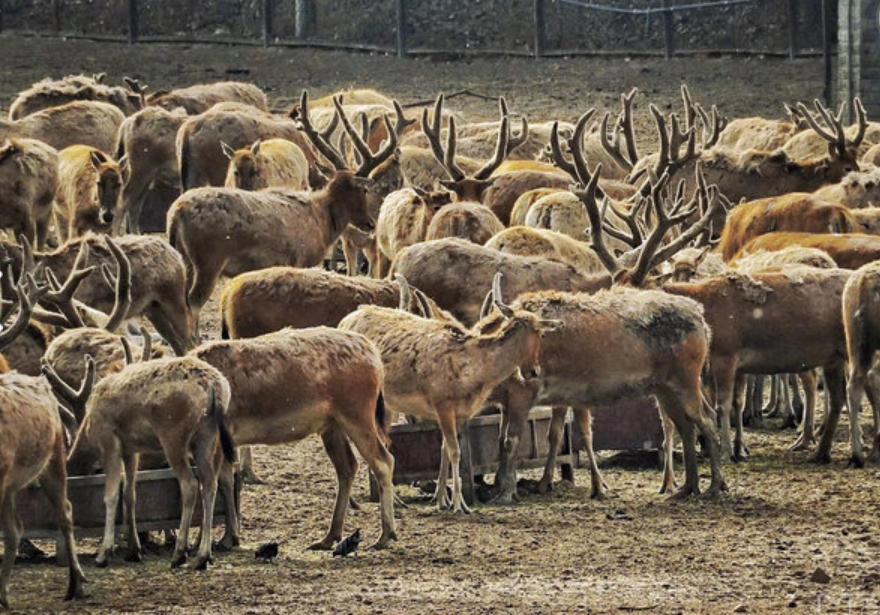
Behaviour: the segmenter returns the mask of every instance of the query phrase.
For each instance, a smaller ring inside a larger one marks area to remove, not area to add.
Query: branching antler
[[[71,408],[77,416],[84,417],[86,403],[91,394],[96,378],[96,368],[94,360],[89,354],[85,356],[85,374],[78,390],[75,390],[62,379],[55,370],[45,359],[41,359],[41,371],[51,386],[56,396]]]
[[[308,91],[304,90],[301,97],[300,105],[291,111],[290,117],[298,122],[299,126],[317,149],[334,167],[338,171],[348,170],[348,165],[338,150],[328,142],[335,129],[339,119],[338,113],[334,115],[330,125],[322,131],[318,131],[311,123],[310,114],[308,103],[309,98]]]
[[[88,242],[82,241],[72,268],[64,284],[60,283],[54,273],[50,270],[46,269],[46,276],[50,291],[43,297],[43,302],[53,307],[57,312],[35,311],[34,317],[45,322],[61,316],[67,322],[63,326],[70,328],[83,327],[84,323],[80,311],[74,302],[74,296],[82,281],[94,271],[95,267],[82,267],[88,258]]]
[[[392,125],[387,114],[383,118],[388,137],[378,153],[374,154],[363,136],[356,130],[347,116],[344,109],[341,96],[333,97],[333,103],[336,110],[336,114],[345,132],[351,141],[361,161],[355,174],[361,177],[366,177],[374,169],[380,165],[392,155],[397,147],[398,141],[398,135],[396,130]],[[304,107],[303,114],[304,122],[306,117],[307,107]],[[367,132],[369,128],[368,123],[365,122]],[[344,159],[339,152],[336,152],[340,157]],[[307,136],[312,137],[307,131]],[[325,141],[329,148],[329,143]]]
[[[612,129],[612,136],[609,140],[608,131],[608,125],[611,113],[607,112],[603,118],[599,133],[601,145],[620,167],[629,173],[640,158],[637,148],[635,139],[632,110],[632,104],[635,97],[638,92],[638,88],[633,88],[630,93],[621,95],[621,110]],[[622,137],[626,147],[626,155],[621,149],[620,142]]]
[[[802,101],[797,103],[796,107],[799,113],[814,132],[829,143],[829,147],[839,156],[846,155],[847,149],[858,147],[864,138],[868,125],[866,112],[859,98],[855,98],[853,102],[858,128],[856,136],[852,139],[847,138],[843,124],[843,117],[847,107],[847,103],[841,103],[836,114],[823,105],[818,99],[814,100],[815,116]]]

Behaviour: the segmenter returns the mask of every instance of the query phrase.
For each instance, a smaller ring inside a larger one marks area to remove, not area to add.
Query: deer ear
[[[429,195],[428,191],[425,190],[417,186],[414,186],[413,189],[417,196],[421,198],[425,198]]]
[[[227,158],[231,160],[235,154],[235,150],[231,146],[226,143],[221,141],[221,147],[224,154]]]
[[[261,147],[261,140],[259,139],[252,144],[250,148],[251,152],[254,156],[258,155],[259,152]]]

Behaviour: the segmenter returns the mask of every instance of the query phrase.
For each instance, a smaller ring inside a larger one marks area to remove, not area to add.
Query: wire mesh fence
[[[137,42],[216,42],[238,44],[307,46],[366,50],[403,55],[434,54],[586,55],[618,54],[667,55],[698,53],[786,54],[792,57],[819,52],[823,46],[823,23],[833,34],[838,0],[174,0],[0,0],[0,29],[30,35],[81,37]]]

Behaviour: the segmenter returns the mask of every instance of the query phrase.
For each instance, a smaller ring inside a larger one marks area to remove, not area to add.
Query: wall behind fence
[[[500,53],[534,55],[538,44],[544,54],[647,54],[709,52],[773,53],[778,54],[815,52],[822,49],[822,0],[737,0],[745,3],[716,6],[717,0],[99,0],[0,0],[0,26],[3,30],[31,34],[80,36],[129,40],[130,22],[138,41],[210,41],[249,44],[312,44],[321,46],[397,52],[402,42],[404,53]],[[540,9],[541,36],[536,35],[536,8]],[[644,14],[665,7],[670,10],[668,21],[662,13]],[[827,0],[831,15],[836,17],[836,0]],[[633,14],[609,12],[602,8],[637,12]],[[677,10],[696,5],[714,5],[691,10]]]

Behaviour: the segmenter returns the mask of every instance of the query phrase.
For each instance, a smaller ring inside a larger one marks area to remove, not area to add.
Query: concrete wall
[[[880,117],[880,21],[877,16],[880,9],[880,0],[840,0],[838,20],[838,42],[837,101],[847,101],[856,96],[860,97],[870,117],[876,118]]]

